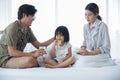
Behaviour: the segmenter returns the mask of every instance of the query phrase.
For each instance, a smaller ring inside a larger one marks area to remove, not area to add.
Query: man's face
[[[32,22],[33,20],[34,22],[35,16],[31,15],[27,15],[29,16],[25,15],[24,17],[24,21],[26,26],[31,26]]]

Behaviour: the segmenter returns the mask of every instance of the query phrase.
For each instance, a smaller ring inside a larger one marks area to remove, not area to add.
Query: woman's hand
[[[81,49],[80,55],[86,56],[84,55],[89,55],[90,52],[85,48],[83,46]]]
[[[85,49],[81,51],[80,55],[83,55],[84,56],[89,54],[89,52]]]
[[[93,51],[85,49],[82,49],[82,53],[81,51],[80,55],[84,55],[82,56],[87,55],[94,55],[101,54],[101,50],[99,49],[93,50]]]

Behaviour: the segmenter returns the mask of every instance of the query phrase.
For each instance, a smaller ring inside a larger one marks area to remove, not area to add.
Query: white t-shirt
[[[56,52],[56,58],[54,58],[58,61],[65,57],[68,53],[68,47],[69,49],[72,45],[68,42],[69,43],[64,43],[64,45],[62,46],[57,45],[55,46]],[[54,41],[52,44],[47,47],[47,51],[49,54],[51,50],[54,43]]]

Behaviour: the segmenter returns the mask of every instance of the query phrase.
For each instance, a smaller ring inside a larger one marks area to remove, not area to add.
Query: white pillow
[[[112,60],[108,54],[99,54],[99,55],[85,56],[77,55],[77,59],[75,65],[74,63],[74,67],[99,67],[108,66],[115,65],[115,62]]]

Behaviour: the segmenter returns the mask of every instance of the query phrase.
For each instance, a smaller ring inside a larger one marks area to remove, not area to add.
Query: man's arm
[[[37,57],[41,55],[43,55],[43,50],[37,50],[33,53],[28,53],[17,50],[16,47],[12,46],[8,46],[8,52],[10,56],[22,57],[25,56]]]
[[[39,49],[40,46],[47,46],[51,44],[54,40],[54,38],[52,38],[44,42],[39,43],[41,42],[37,41],[35,41],[31,44],[38,49]]]

